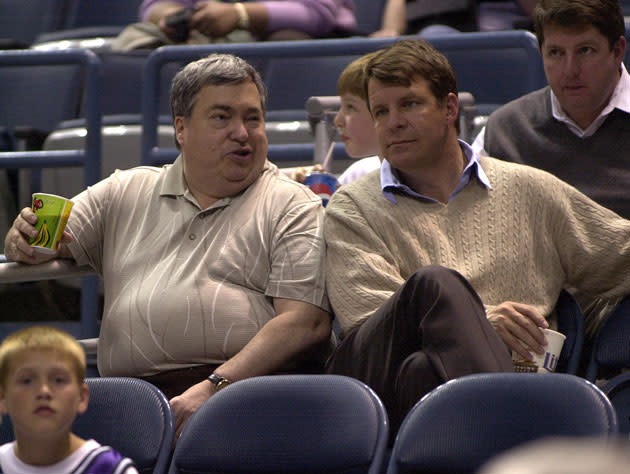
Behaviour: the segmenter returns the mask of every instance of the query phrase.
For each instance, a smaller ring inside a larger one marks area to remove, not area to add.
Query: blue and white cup
[[[566,336],[563,334],[550,329],[542,329],[548,343],[544,348],[545,352],[543,354],[531,353],[533,361],[523,361],[517,353],[513,352],[512,356],[515,367],[515,371],[522,372],[527,372],[550,373],[555,371]]]
[[[331,196],[339,186],[339,182],[335,176],[329,173],[323,172],[312,172],[305,178],[304,184],[307,186],[322,199],[322,203],[325,208]]]

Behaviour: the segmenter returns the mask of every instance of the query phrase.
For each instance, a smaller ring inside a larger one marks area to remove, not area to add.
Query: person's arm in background
[[[246,2],[241,4],[245,9],[249,31],[256,35],[262,35],[281,30],[297,30],[314,37],[325,37],[337,29],[352,31],[357,29],[352,0],[289,0],[281,1]],[[163,27],[161,23],[167,15],[184,8],[195,9],[191,22],[192,27],[209,36],[216,37],[224,36],[239,26],[240,17],[237,4],[207,1],[197,2],[193,0],[145,0],[140,7],[140,17],[142,21],[149,21]]]
[[[328,36],[336,30],[351,32],[356,32],[357,28],[353,2],[349,0],[289,0],[285,1],[264,1],[260,3],[266,7],[269,15],[269,21],[265,33],[270,33],[274,31],[289,29],[298,30],[314,38],[324,37]],[[254,5],[250,2],[245,4],[248,8]]]
[[[407,28],[406,11],[406,7],[405,0],[388,0],[385,6],[383,16],[381,28],[375,32],[370,34],[371,37],[387,37],[398,36],[404,34]]]

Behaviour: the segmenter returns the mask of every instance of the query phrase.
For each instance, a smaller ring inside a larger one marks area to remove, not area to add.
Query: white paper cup
[[[531,353],[532,357],[532,361],[524,361],[517,353],[513,352],[513,359],[515,363],[515,371],[520,372],[532,372],[547,373],[554,372],[558,362],[559,358],[566,336],[563,334],[550,329],[543,329],[543,331],[548,343],[544,348],[545,352],[543,354]]]

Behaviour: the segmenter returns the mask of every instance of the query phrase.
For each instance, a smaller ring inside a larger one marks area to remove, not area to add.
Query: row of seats
[[[116,168],[128,168],[141,163],[164,163],[172,160],[175,155],[168,101],[170,79],[182,64],[213,52],[230,53],[245,57],[259,67],[270,92],[267,119],[271,145],[270,158],[288,166],[313,161],[312,137],[308,129],[305,102],[310,96],[336,96],[336,80],[347,64],[361,55],[392,43],[398,38],[345,38],[347,39],[164,47],[152,52],[95,54],[87,50],[51,51],[0,51],[0,73],[0,80],[6,99],[0,106],[0,126],[10,131],[26,127],[37,136],[48,136],[43,146],[45,150],[54,151],[85,148],[87,140],[96,139],[103,141],[97,148],[103,151],[99,176],[106,176]],[[459,89],[473,94],[477,114],[484,115],[506,102],[545,85],[545,78],[535,39],[531,33],[523,31],[474,33],[434,37],[429,40],[449,58],[458,77]],[[80,66],[54,65],[65,54],[82,54],[99,63],[99,71],[96,89],[87,87]],[[84,123],[90,104],[98,104],[103,130],[99,136]],[[32,58],[33,62],[27,67],[15,59]],[[65,183],[79,180],[72,178],[56,179]],[[53,191],[66,195],[77,189]],[[47,61],[42,67],[37,61]]]
[[[187,422],[170,460],[174,429],[170,407],[164,395],[151,384],[132,378],[93,378],[87,380],[91,396],[87,412],[77,418],[72,430],[78,435],[113,447],[136,462],[141,473],[222,473],[381,473],[474,473],[492,457],[518,445],[548,436],[595,437],[615,437],[618,433],[617,417],[609,400],[597,387],[581,378],[564,374],[475,374],[445,383],[422,398],[403,421],[391,450],[387,448],[390,435],[387,415],[377,395],[363,383],[347,377],[332,375],[285,375],[257,377],[234,383],[216,394],[203,404]],[[0,427],[0,443],[13,440],[10,421],[7,417]]]

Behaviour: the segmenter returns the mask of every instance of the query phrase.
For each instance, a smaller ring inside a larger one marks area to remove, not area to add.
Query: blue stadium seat
[[[367,35],[377,30],[381,27],[386,0],[354,0],[355,10],[355,14],[358,26],[360,32]]]
[[[34,43],[38,44],[56,41],[71,40],[90,38],[112,38],[118,35],[126,25],[139,21],[138,12],[142,0],[64,0],[67,4],[63,20],[57,31],[49,30],[41,33],[35,38]]]
[[[174,157],[174,151],[157,149],[157,128],[160,104],[166,92],[159,84],[161,67],[170,62],[184,63],[212,53],[231,53],[262,64],[263,77],[269,89],[269,101],[268,120],[306,120],[304,105],[311,95],[336,95],[336,81],[339,74],[348,63],[363,54],[392,44],[400,38],[347,38],[330,40],[206,45],[202,46],[166,46],[152,52],[146,62],[143,79],[143,130],[142,159],[144,163],[166,162]],[[499,106],[524,94],[545,86],[546,81],[535,37],[525,30],[493,33],[467,33],[430,37],[429,41],[451,61],[458,80],[458,89],[472,93],[479,114],[486,115]]]
[[[596,386],[582,378],[566,374],[491,373],[470,375],[449,381],[433,390],[419,401],[405,418],[397,435],[388,467],[387,474],[398,474],[416,472],[473,474],[492,457],[522,443],[548,436],[608,437],[616,435],[618,431],[616,414],[609,400]]]
[[[625,435],[630,437],[630,372],[626,372],[616,376],[607,382],[602,389],[611,402],[616,412],[619,425],[619,431]]]
[[[579,368],[584,342],[584,316],[576,300],[564,289],[560,295],[556,306],[556,310],[558,319],[558,331],[566,336],[556,369],[557,372],[576,374]]]
[[[29,0],[27,5],[23,0],[0,0],[0,38],[5,44],[1,46],[15,48],[19,46],[26,47],[32,44],[38,34],[57,30],[64,24],[68,0]],[[13,40],[13,44],[8,40]]]
[[[274,473],[366,473],[375,474],[381,472],[383,458],[388,436],[388,421],[383,405],[373,391],[363,383],[348,377],[333,375],[278,375],[252,378],[233,383],[211,397],[194,413],[185,425],[174,452],[169,474],[195,473],[199,474]]]
[[[594,382],[597,378],[599,372],[602,367],[617,369],[630,368],[630,297],[627,297],[614,307],[602,323],[595,336],[586,374],[587,379]]]

